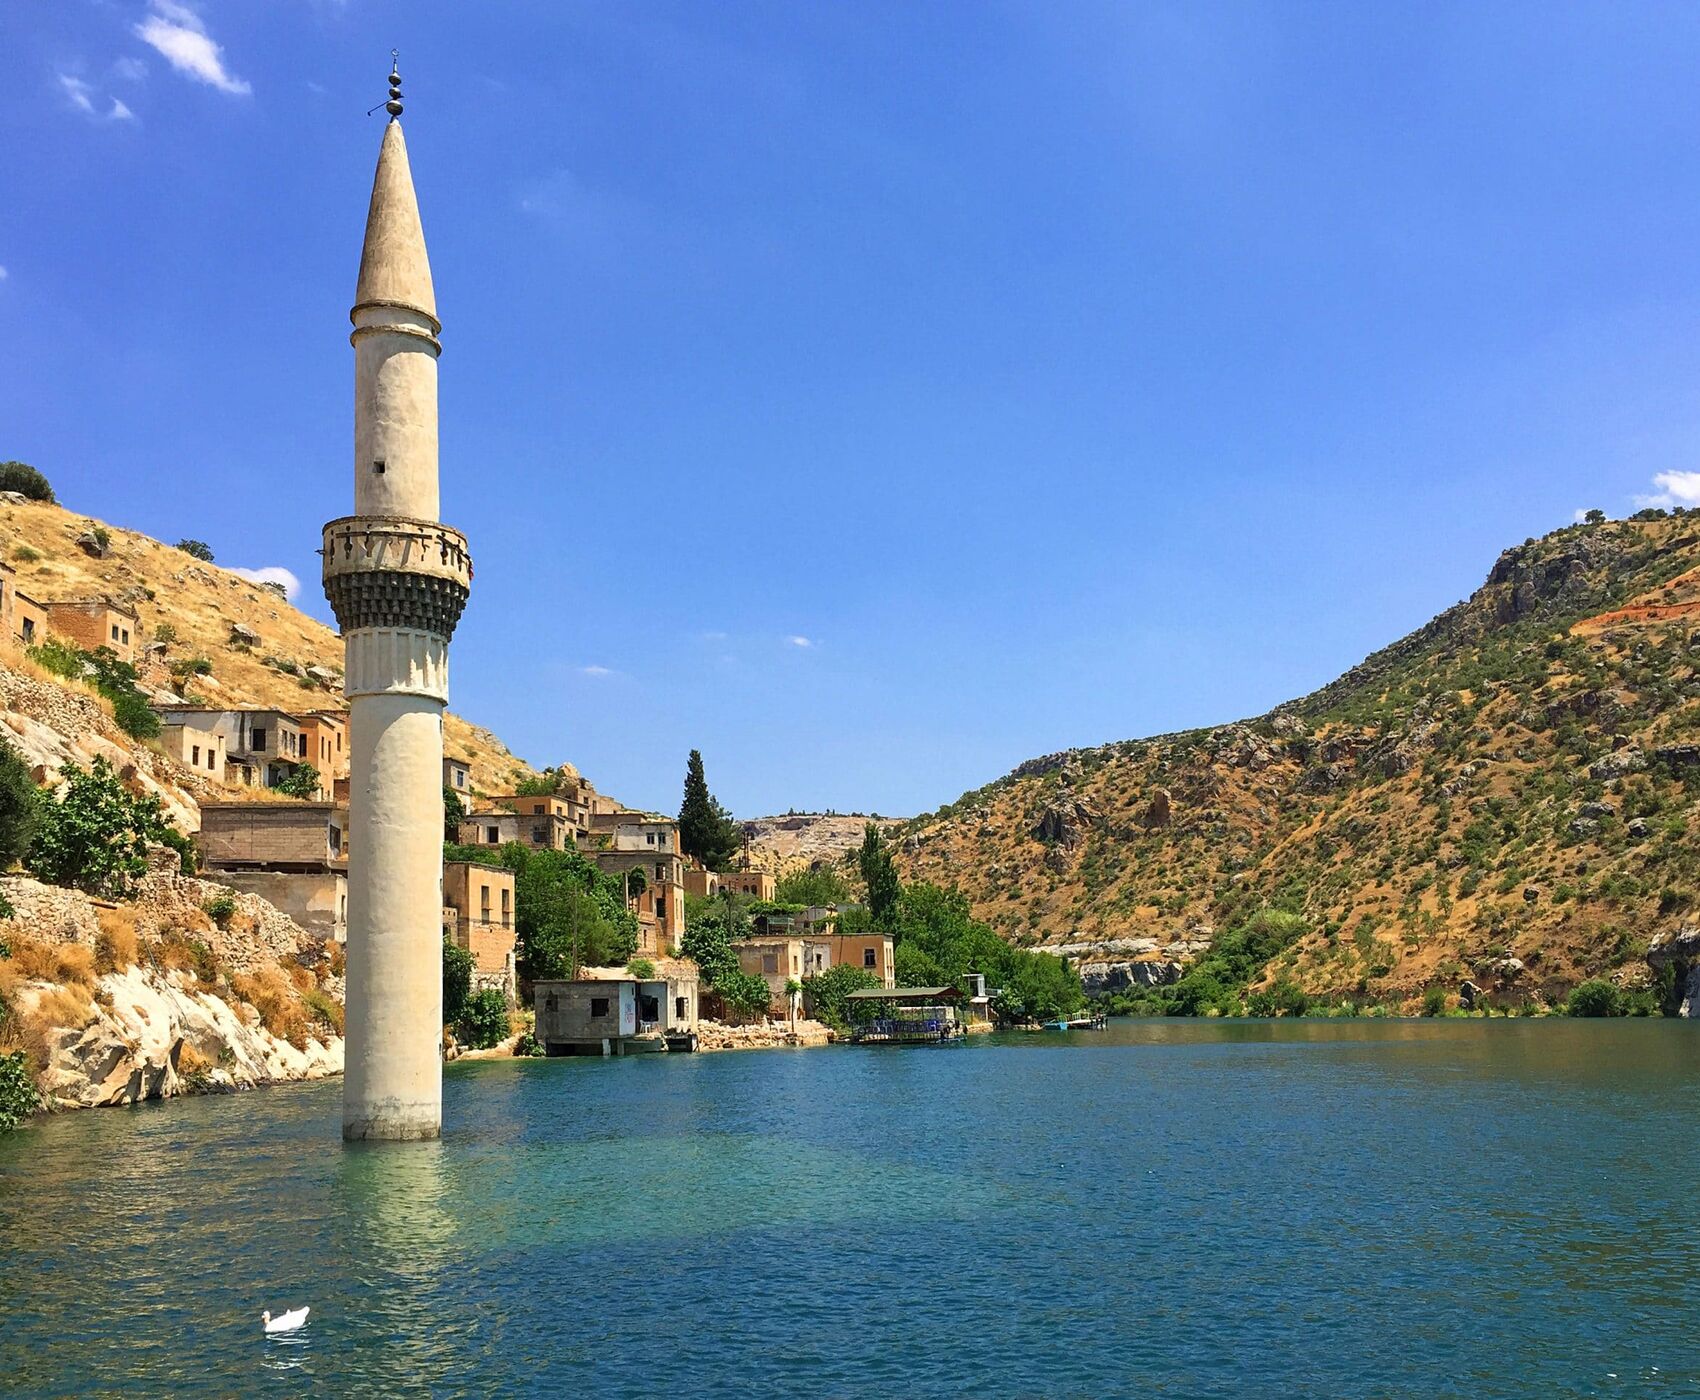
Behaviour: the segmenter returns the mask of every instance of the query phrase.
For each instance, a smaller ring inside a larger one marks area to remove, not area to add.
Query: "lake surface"
[[[1700,1023],[1531,1021],[1113,1022],[1107,1032],[996,1037],[931,1049],[832,1049],[453,1065],[445,1075],[447,1137],[439,1144],[345,1149],[337,1139],[339,1081],[63,1116],[0,1140],[0,1389],[23,1394],[543,1394],[573,1396],[1639,1395],[1700,1393]],[[305,1333],[265,1340],[258,1314],[306,1302],[315,1310]]]

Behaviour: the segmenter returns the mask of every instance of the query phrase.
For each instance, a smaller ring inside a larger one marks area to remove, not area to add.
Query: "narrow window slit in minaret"
[[[385,472],[386,465],[384,460],[379,459],[373,461],[373,470],[376,475],[383,475]]]

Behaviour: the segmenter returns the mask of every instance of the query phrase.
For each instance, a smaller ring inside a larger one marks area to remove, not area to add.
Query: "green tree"
[[[740,826],[708,790],[701,753],[693,748],[689,755],[679,820],[680,842],[685,854],[694,857],[710,870],[725,870],[743,845]]]
[[[467,810],[460,798],[450,787],[444,784],[443,791],[444,819],[444,842],[453,843],[458,839],[459,824],[467,814]]]
[[[847,997],[854,991],[876,988],[881,985],[879,977],[869,970],[849,964],[839,964],[804,980],[802,985],[806,1006],[811,1016],[842,1032],[848,1029]]]
[[[1603,524],[1607,517],[1603,510],[1595,508],[1589,510],[1585,513],[1584,522],[1590,525],[1596,525]]]
[[[0,1131],[8,1130],[16,1127],[40,1106],[40,1097],[23,1051],[0,1054]]]
[[[890,849],[875,823],[869,821],[865,826],[864,839],[857,856],[859,868],[867,887],[867,905],[875,928],[891,930],[896,915],[901,886]]]
[[[637,949],[637,918],[627,907],[620,878],[603,874],[578,851],[532,851],[517,843],[510,843],[499,852],[499,862],[516,872],[516,932],[526,947],[520,969],[528,981],[573,977],[581,966],[623,966]],[[488,861],[491,853],[485,848],[450,848],[449,857]]]
[[[49,503],[57,503],[54,491],[45,476],[34,467],[17,460],[0,461],[0,491],[10,491],[19,493],[32,500]]]
[[[100,898],[121,898],[131,894],[146,871],[148,843],[161,841],[168,828],[158,797],[132,795],[123,786],[104,758],[97,757],[88,771],[68,762],[63,769],[65,789],[61,797],[41,803],[39,827],[30,849],[30,869],[41,878],[51,883],[79,888]]]
[[[471,953],[445,937],[443,942],[442,961],[442,978],[443,1020],[445,1025],[453,1025],[460,1019],[470,995],[474,962]]]
[[[202,541],[194,539],[180,539],[176,546],[180,550],[194,558],[209,563],[213,562],[215,556],[210,546]]]
[[[697,963],[705,988],[720,1000],[727,1011],[740,1016],[755,1016],[769,1005],[770,993],[766,980],[761,976],[744,972],[732,944],[748,936],[750,926],[746,903],[728,892],[688,925],[682,943],[682,951]]]
[[[848,902],[852,895],[847,883],[836,871],[823,866],[794,872],[779,879],[776,888],[776,902],[809,906],[831,907]]]
[[[274,786],[274,790],[284,795],[303,800],[313,800],[317,795],[320,782],[320,774],[313,764],[302,764]]]
[[[41,795],[31,778],[28,766],[16,749],[8,742],[0,739],[0,871],[25,858],[38,826]]]
[[[457,1021],[457,1035],[462,1042],[475,1049],[488,1049],[498,1044],[508,1036],[510,1028],[508,1009],[505,999],[500,991],[487,987],[467,997]]]

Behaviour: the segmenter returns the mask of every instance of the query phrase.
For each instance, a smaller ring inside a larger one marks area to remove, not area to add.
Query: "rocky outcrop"
[[[1670,969],[1674,977],[1668,1012],[1681,1017],[1700,1018],[1700,927],[1686,926],[1654,936],[1645,957],[1652,971],[1661,974]]]
[[[825,1045],[835,1040],[835,1033],[821,1022],[799,1018],[794,1027],[788,1022],[767,1021],[749,1025],[730,1025],[705,1019],[697,1024],[700,1051],[713,1051]]]
[[[308,1039],[300,1049],[269,1034],[252,1008],[232,1005],[215,995],[193,989],[193,974],[132,968],[100,977],[90,1018],[84,1024],[60,1027],[47,1034],[47,1065],[38,1082],[49,1105],[60,1109],[120,1105],[194,1092],[229,1092],[269,1083],[318,1078],[342,1072],[344,1047],[340,1038]],[[19,1009],[27,1016],[52,989],[52,984],[35,983],[19,991]]]
[[[1070,848],[1079,843],[1099,817],[1097,809],[1089,803],[1065,791],[1044,805],[1031,829],[1032,835],[1043,843]]]
[[[1147,803],[1140,817],[1140,823],[1147,831],[1169,827],[1172,820],[1172,801],[1170,792],[1163,788],[1158,788]]]
[[[1138,960],[1082,962],[1078,967],[1084,991],[1090,996],[1127,990],[1134,987],[1153,987],[1170,985],[1179,980],[1185,965],[1175,960],[1151,958]]]

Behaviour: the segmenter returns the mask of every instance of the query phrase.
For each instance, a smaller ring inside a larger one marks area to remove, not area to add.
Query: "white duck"
[[[268,1334],[297,1330],[306,1324],[311,1307],[304,1306],[298,1309],[287,1311],[274,1319],[269,1310],[262,1313],[264,1331]]]

